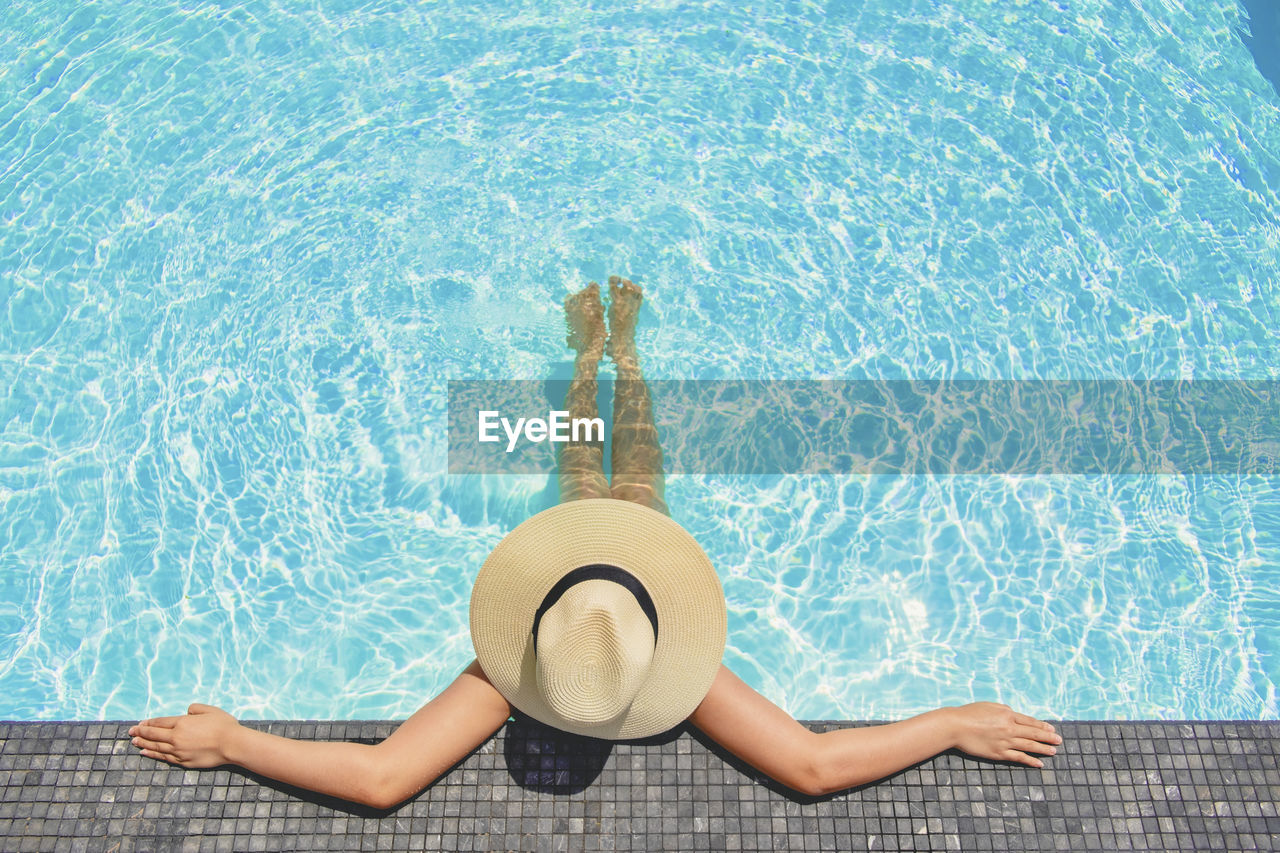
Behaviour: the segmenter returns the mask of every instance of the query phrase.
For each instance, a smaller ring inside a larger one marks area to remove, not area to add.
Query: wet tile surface
[[[527,721],[514,721],[425,792],[386,813],[314,795],[234,770],[183,771],[139,757],[124,734],[131,723],[0,723],[0,849],[8,851],[258,851],[365,850],[558,851],[887,850],[942,851],[1280,850],[1280,722],[1057,722],[1066,742],[1042,772],[944,754],[880,783],[822,798],[804,798],[775,786],[686,728],[642,743],[611,744],[566,736]],[[293,737],[374,742],[389,735],[395,724],[380,722],[252,722],[252,726]],[[856,723],[810,723],[820,731]]]

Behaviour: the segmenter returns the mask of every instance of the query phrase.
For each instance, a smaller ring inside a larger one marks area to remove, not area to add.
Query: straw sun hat
[[[508,534],[489,555],[475,580],[470,607],[470,628],[478,662],[489,680],[510,703],[527,715],[563,731],[605,739],[641,738],[665,731],[684,721],[705,697],[721,663],[726,638],[726,611],[722,588],[707,555],[681,526],[664,514],[617,498],[571,501],[533,516]]]

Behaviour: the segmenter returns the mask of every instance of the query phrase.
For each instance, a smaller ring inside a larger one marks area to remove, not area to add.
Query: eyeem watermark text
[[[553,410],[548,413],[548,418],[517,418],[514,424],[494,410],[483,410],[479,413],[479,428],[478,441],[483,442],[499,442],[500,438],[496,431],[500,425],[508,440],[506,452],[512,453],[521,435],[530,443],[594,441],[604,442],[604,421],[600,418],[569,418],[569,411]]]
[[[663,442],[663,471],[668,475],[987,475],[1024,476],[1087,475],[1280,476],[1280,380],[684,380],[648,380],[654,423]],[[566,380],[450,380],[449,385],[449,470],[451,474],[555,474],[557,441],[573,441],[573,422],[562,410],[572,383]],[[602,425],[588,421],[577,428],[595,441],[607,436]],[[617,382],[599,381],[597,400],[618,395]]]

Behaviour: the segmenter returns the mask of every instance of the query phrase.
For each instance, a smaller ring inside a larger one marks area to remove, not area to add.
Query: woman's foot
[[[581,291],[566,298],[565,303],[566,320],[570,326],[566,344],[577,352],[579,356],[599,360],[604,350],[606,335],[603,308],[600,298],[599,286],[596,282],[592,282]]]
[[[607,345],[608,354],[613,360],[634,358],[635,352],[634,333],[643,296],[643,290],[631,281],[612,275],[609,280],[611,299],[609,314],[609,324],[610,330]]]

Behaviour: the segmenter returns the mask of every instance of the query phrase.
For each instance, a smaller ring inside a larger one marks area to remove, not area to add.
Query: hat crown
[[[543,615],[538,632],[536,653],[538,686],[548,707],[565,720],[593,726],[616,719],[627,711],[644,684],[653,658],[655,639],[653,627],[632,591],[609,580],[593,579],[574,584]]]

